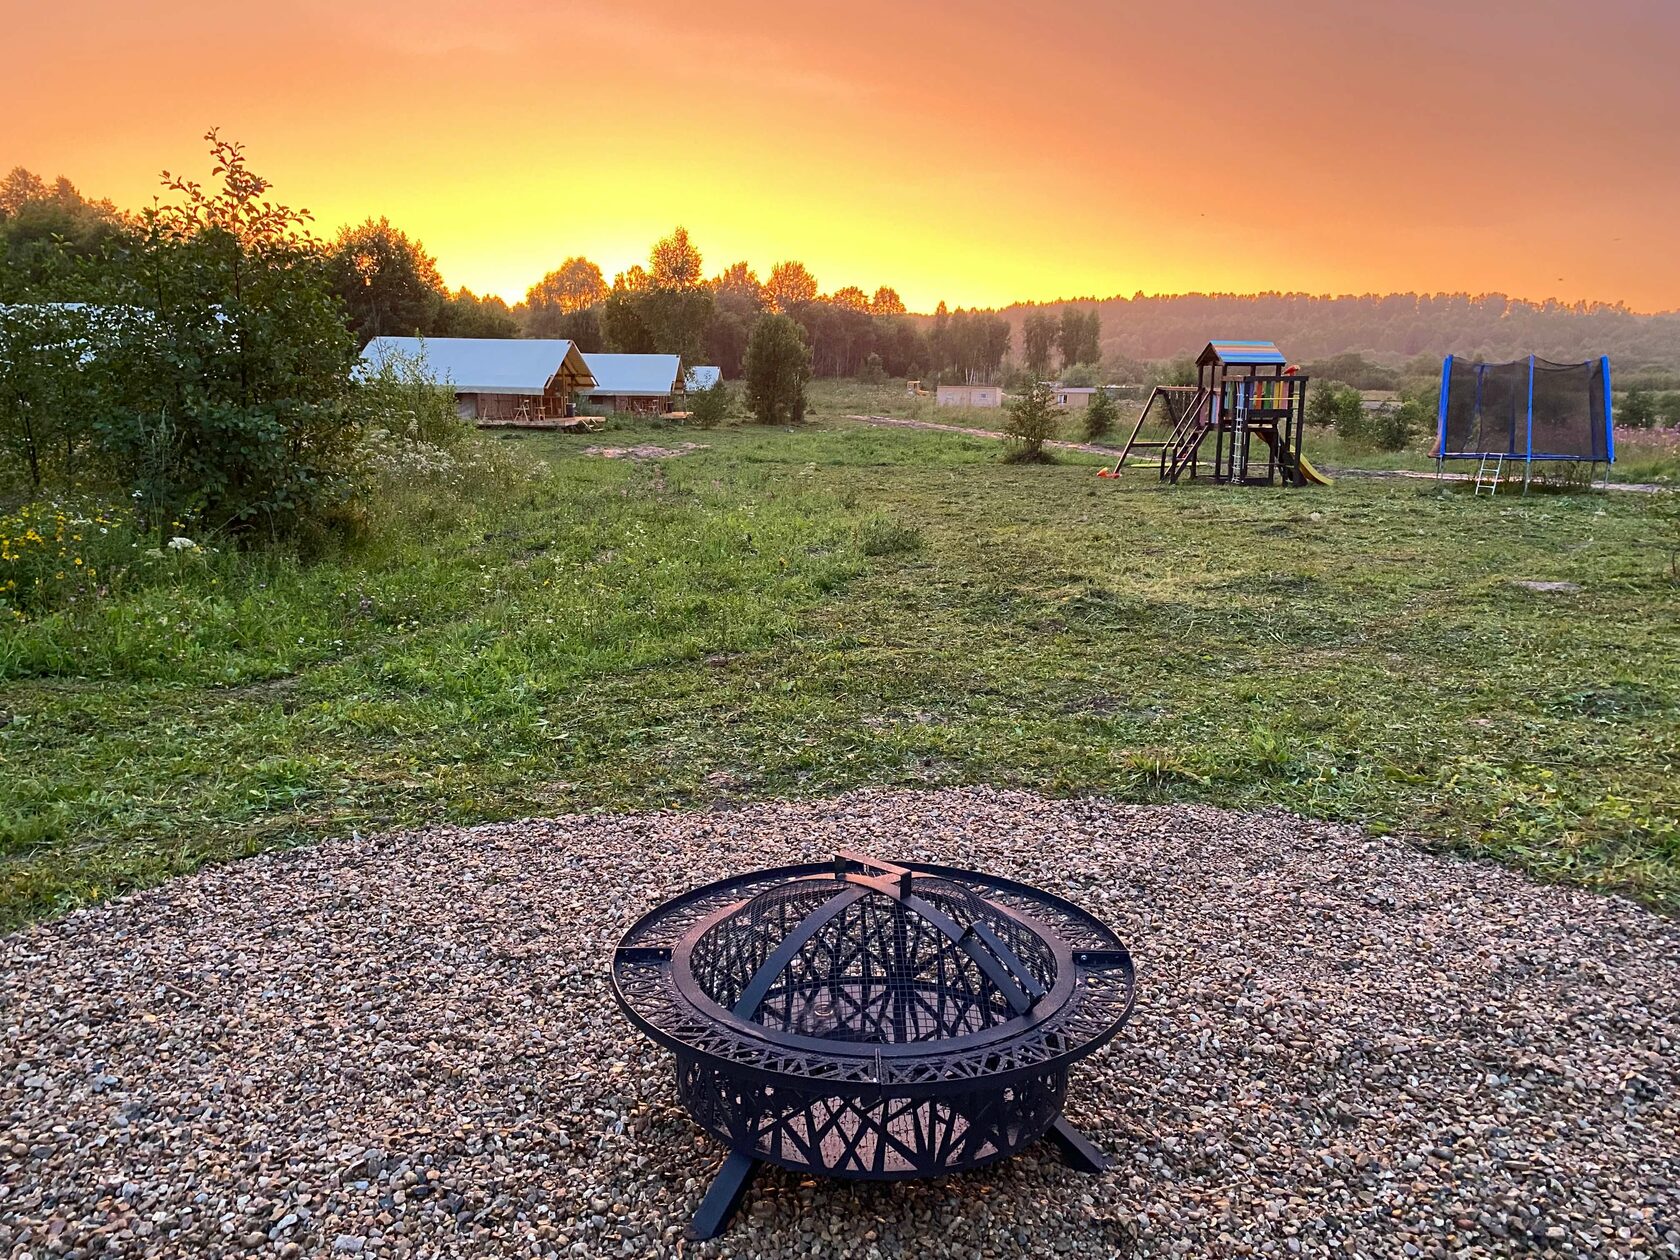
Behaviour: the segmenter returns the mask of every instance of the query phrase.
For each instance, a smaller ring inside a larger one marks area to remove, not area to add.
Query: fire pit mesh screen
[[[769,1029],[830,1040],[896,1045],[958,1036],[996,1026],[1017,1016],[1008,998],[960,943],[902,899],[872,889],[854,897],[827,880],[795,882],[765,891],[702,933],[689,956],[692,973],[705,994],[720,1006]],[[1043,940],[1002,914],[986,914],[980,898],[954,882],[929,878],[916,882],[917,896],[956,923],[983,922],[1008,944],[1044,990],[1055,985],[1055,956]],[[762,969],[802,926],[802,943],[765,979]]]
[[[691,1226],[691,1237],[710,1237],[724,1226],[760,1161],[831,1176],[872,1179],[931,1176],[992,1162],[1049,1136],[1078,1168],[1104,1168],[1105,1157],[1061,1116],[1071,1066],[1113,1037],[1130,1012],[1135,987],[1131,959],[1117,936],[1101,921],[1060,896],[1010,880],[958,868],[904,866],[843,853],[834,862],[754,872],[693,890],[650,911],[627,931],[614,956],[614,994],[635,1026],[675,1053],[677,1094],[695,1120],[730,1153]]]

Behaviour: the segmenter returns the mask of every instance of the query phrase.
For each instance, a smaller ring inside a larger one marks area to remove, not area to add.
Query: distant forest
[[[1271,293],[1254,295],[1198,294],[1099,299],[1010,306],[1001,312],[1010,323],[1018,346],[1028,314],[1073,306],[1100,312],[1100,346],[1104,362],[1165,360],[1195,354],[1211,338],[1250,338],[1276,341],[1291,357],[1307,362],[1350,352],[1401,369],[1417,358],[1438,361],[1447,353],[1498,361],[1535,354],[1558,361],[1578,361],[1608,353],[1620,369],[1680,368],[1680,311],[1651,315],[1635,313],[1620,304],[1531,302],[1500,295],[1416,294],[1341,296]]]

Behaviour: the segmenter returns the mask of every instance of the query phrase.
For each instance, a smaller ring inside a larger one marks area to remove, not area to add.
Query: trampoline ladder
[[[1473,495],[1479,495],[1485,488],[1490,495],[1496,493],[1501,479],[1504,455],[1491,456],[1484,454],[1481,458],[1477,472]],[[1491,474],[1489,470],[1490,459],[1492,463]]]

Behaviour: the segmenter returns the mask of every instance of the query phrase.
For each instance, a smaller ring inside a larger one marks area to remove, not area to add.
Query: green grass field
[[[1478,499],[1428,483],[1345,479],[1327,490],[1162,487],[1145,471],[1101,482],[1092,456],[1031,468],[1001,464],[992,440],[841,423],[860,398],[831,389],[802,431],[631,425],[589,438],[537,434],[497,439],[537,470],[457,512],[420,489],[392,501],[365,547],[309,566],[271,557],[183,558],[173,579],[6,629],[0,653],[0,926],[11,926],[213,861],[356,829],[831,792],[863,784],[1002,783],[1062,792],[1277,807],[1371,826],[1680,910],[1680,813],[1674,782],[1680,711],[1680,590],[1673,573],[1674,518],[1665,500],[1630,494]],[[705,443],[687,456],[634,462],[583,455],[588,445]]]

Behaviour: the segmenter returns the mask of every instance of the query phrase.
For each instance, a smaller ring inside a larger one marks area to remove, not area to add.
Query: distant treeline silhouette
[[[1275,341],[1291,356],[1305,362],[1354,351],[1397,367],[1419,358],[1438,359],[1448,353],[1502,361],[1534,354],[1558,361],[1577,361],[1607,353],[1625,368],[1680,368],[1680,311],[1652,315],[1633,312],[1621,304],[1532,302],[1497,294],[1415,294],[1324,296],[1295,293],[1195,294],[1119,297],[1009,306],[1001,312],[1010,323],[1019,347],[1023,323],[1030,312],[1075,306],[1099,311],[1103,360],[1159,360],[1194,354],[1212,338],[1255,338]]]

